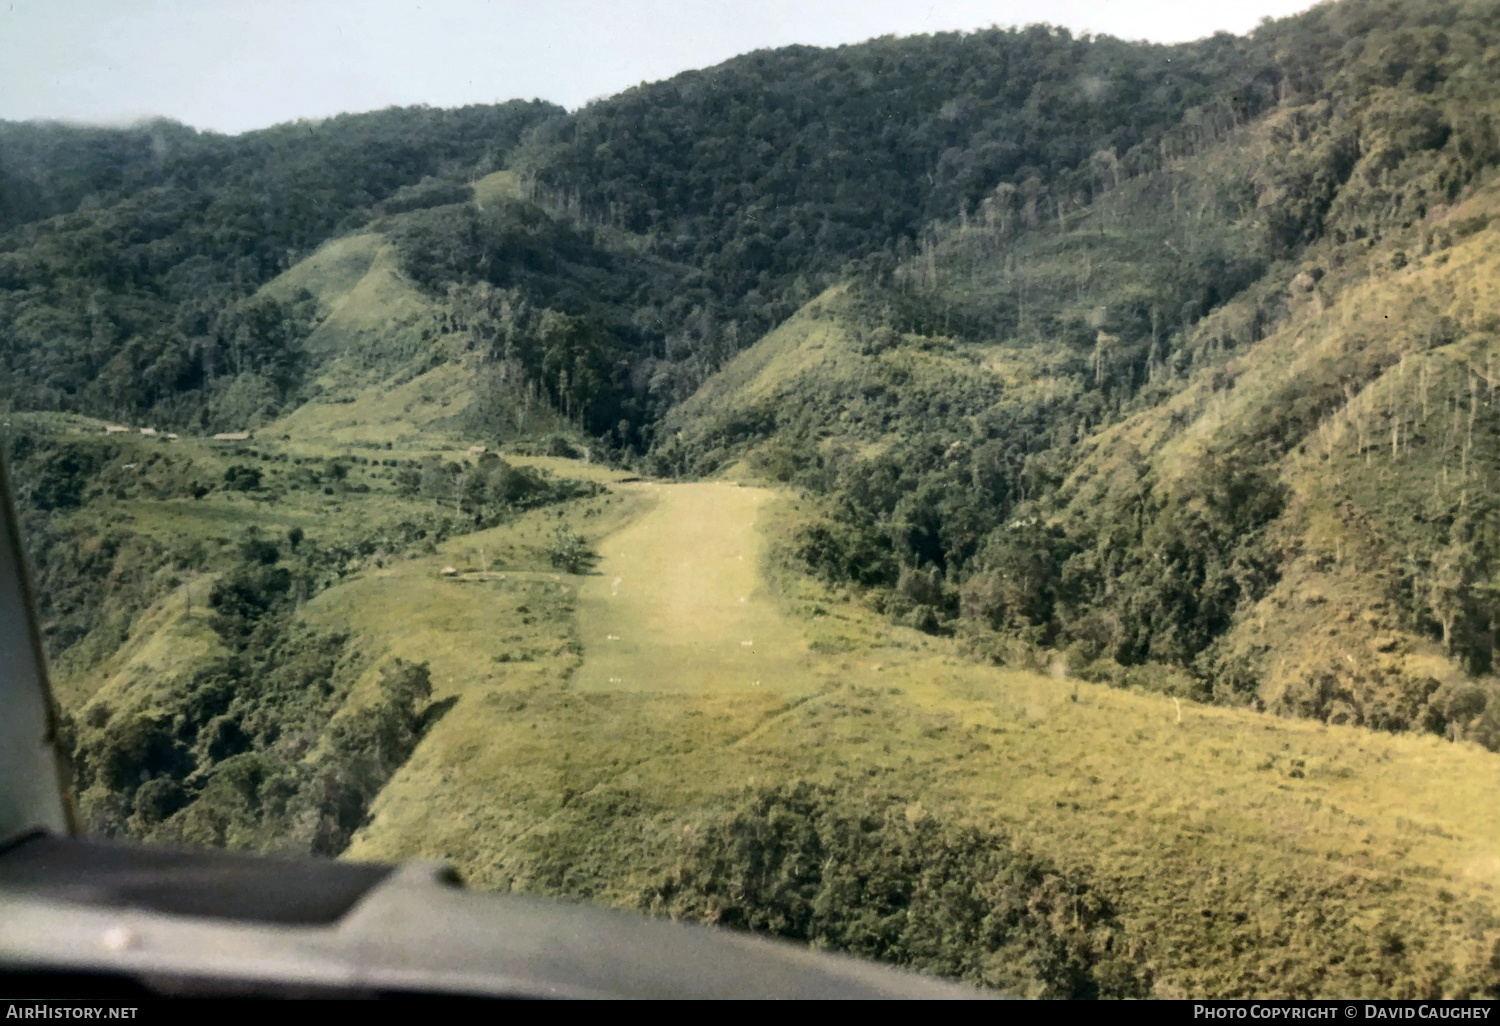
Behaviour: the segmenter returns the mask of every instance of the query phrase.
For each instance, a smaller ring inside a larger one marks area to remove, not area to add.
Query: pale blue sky
[[[0,119],[56,118],[113,124],[161,114],[198,127],[231,133],[296,118],[420,103],[438,106],[538,97],[573,108],[631,85],[710,65],[751,50],[790,44],[836,45],[881,36],[1045,22],[1125,38],[1175,43],[1221,31],[1246,32],[1267,15],[1279,17],[1312,6],[1307,0],[933,0],[420,0],[0,0]]]

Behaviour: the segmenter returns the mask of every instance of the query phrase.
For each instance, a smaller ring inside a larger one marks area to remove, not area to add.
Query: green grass
[[[475,443],[495,446],[495,437],[471,438],[467,415],[484,368],[470,335],[453,328],[446,303],[422,292],[401,270],[395,248],[382,234],[370,232],[333,240],[265,286],[262,292],[285,301],[305,290],[317,298],[321,319],[304,343],[316,369],[312,397],[258,432],[260,436],[287,442],[294,449],[346,446],[358,449],[383,449],[406,455]],[[522,434],[533,437],[578,433],[542,402],[517,417]],[[519,187],[512,172],[496,172],[475,183],[476,198],[482,204],[514,193]]]
[[[461,345],[439,334],[440,305],[422,293],[400,273],[393,248],[378,234],[362,234],[332,241],[267,285],[263,291],[282,299],[305,289],[317,297],[323,318],[305,343],[317,365],[319,394],[261,433],[296,443],[338,444],[370,447],[426,448],[451,439],[453,424],[472,398],[473,370],[461,357]]]
[[[597,573],[580,589],[579,629],[589,655],[574,680],[577,689],[593,691],[661,691],[675,689],[705,693],[761,687],[789,697],[806,692],[808,648],[796,623],[776,608],[758,573],[765,549],[755,526],[761,507],[773,496],[770,491],[718,482],[685,485],[622,485],[651,503],[651,512],[605,540]]]
[[[334,240],[266,285],[263,291],[277,298],[288,299],[305,289],[318,299],[323,318],[305,343],[317,363],[325,365],[337,360],[346,362],[347,370],[378,370],[410,360],[424,350],[422,330],[433,328],[439,307],[401,274],[394,248],[379,234],[367,233]]]
[[[204,574],[185,581],[145,611],[133,622],[130,639],[104,661],[80,673],[54,673],[52,680],[55,697],[65,709],[79,710],[95,697],[115,711],[146,711],[164,691],[169,691],[196,668],[224,654],[226,648],[209,623],[208,595],[212,579]]]
[[[451,858],[476,885],[558,893],[627,905],[673,864],[684,828],[744,789],[803,779],[901,796],[944,818],[1007,829],[1024,844],[1101,882],[1148,951],[1160,995],[1368,994],[1450,992],[1497,938],[1500,814],[1492,800],[1497,758],[1472,745],[1377,733],[1188,703],[1181,710],[1168,698],[972,664],[949,642],[890,625],[849,598],[777,568],[774,551],[803,514],[792,500],[714,482],[708,485],[621,487],[618,508],[603,516],[569,515],[601,537],[602,574],[579,581],[543,571],[467,580],[434,579],[440,559],[473,552],[480,538],[455,540],[437,561],[411,561],[349,620],[371,639],[393,631],[425,640],[403,654],[434,659],[435,681],[456,702],[381,795],[349,858]],[[795,651],[776,673],[746,684],[741,652],[721,644],[725,619],[748,589],[759,607],[748,610]],[[554,519],[539,516],[485,537],[491,574],[529,568]],[[750,524],[765,535],[760,581],[749,587],[737,557]],[[653,651],[622,652],[629,628],[667,642]],[[673,571],[687,557],[698,573]]]
[[[356,449],[389,451],[393,455],[432,451],[451,444],[457,433],[457,420],[472,399],[473,368],[463,363],[447,363],[404,381],[399,377],[372,387],[363,387],[305,403],[264,431],[295,446],[343,445]]]
[[[522,190],[519,176],[513,171],[498,171],[484,176],[473,183],[474,199],[481,208],[492,203],[505,199],[522,199]]]
[[[394,469],[382,462],[437,456],[450,462],[471,459],[449,435],[423,435],[415,447],[391,450],[339,444],[338,440],[313,434],[285,442],[265,431],[251,442],[228,445],[191,437],[170,441],[127,435],[120,438],[121,454],[114,463],[125,461],[147,482],[139,491],[120,498],[104,492],[77,509],[54,513],[55,529],[71,534],[82,549],[97,548],[103,539],[128,534],[150,539],[169,553],[191,554],[191,566],[161,569],[163,593],[135,615],[126,644],[117,651],[64,653],[54,664],[54,685],[66,710],[79,710],[96,692],[109,703],[149,677],[152,688],[170,688],[186,674],[218,653],[218,646],[198,644],[213,635],[205,624],[207,591],[223,562],[250,530],[286,548],[287,533],[298,528],[314,543],[325,546],[364,546],[338,569],[356,577],[378,569],[401,525],[447,518],[461,531],[464,525],[451,508],[424,497],[398,494]],[[98,438],[104,422],[14,413],[10,422],[57,435],[61,440]],[[605,481],[620,475],[603,466],[562,459],[520,456],[515,461],[557,476]],[[215,488],[201,497],[150,498],[153,482],[165,478],[199,481]],[[245,493],[219,487],[231,466],[252,466],[262,473],[262,488]],[[164,653],[164,658],[139,666],[133,654],[142,647]],[[327,479],[326,467],[334,461],[348,468],[343,480]],[[190,586],[195,608],[187,621],[181,612]]]
[[[673,869],[700,823],[746,790],[806,780],[876,797],[891,795],[949,821],[999,830],[1109,893],[1165,996],[1422,996],[1463,993],[1500,941],[1499,758],[1470,743],[1342,725],[1286,718],[972,662],[954,642],[893,625],[853,594],[810,581],[786,566],[797,525],[823,511],[774,488],[634,482],[601,465],[518,455],[513,462],[607,485],[611,491],[427,547],[359,556],[298,614],[315,627],[348,631],[363,674],[348,693],[352,707],[373,700],[381,667],[396,658],[428,663],[441,716],[379,796],[349,858],[450,858],[476,886],[558,894],[632,907]],[[1281,581],[1235,621],[1226,646],[1268,659],[1260,698],[1274,709],[1299,709],[1298,687],[1322,666],[1346,680],[1464,679],[1433,640],[1405,625],[1381,588],[1391,552],[1432,543],[1430,528],[1464,492],[1492,493],[1496,451],[1486,431],[1469,451],[1454,447],[1462,418],[1446,407],[1418,413],[1422,380],[1444,401],[1468,395],[1470,374],[1483,374],[1481,422],[1488,426],[1498,248],[1487,231],[1430,254],[1417,242],[1435,220],[1369,249],[1313,248],[1328,272],[1310,293],[1286,299],[1287,267],[1191,328],[1191,345],[1236,338],[1151,404],[1082,439],[1054,511],[1086,519],[1140,490],[1145,474],[1162,493],[1191,485],[1206,451],[1259,451],[1307,382],[1351,382],[1356,395],[1274,463],[1292,498],[1277,524]],[[132,452],[187,454],[211,480],[250,460],[268,473],[262,494],[215,492],[201,499],[103,498],[77,515],[169,540],[228,546],[251,526],[277,538],[295,526],[330,544],[433,511],[433,502],[398,496],[390,468],[356,462],[333,492],[289,484],[296,460],[464,458],[463,422],[477,372],[460,337],[440,333],[437,306],[399,275],[385,241],[370,234],[335,241],[267,287],[273,293],[313,292],[325,316],[308,345],[320,361],[322,396],[262,430],[249,447],[127,440]],[[930,394],[954,401],[941,431],[963,425],[972,396],[1067,401],[1079,386],[1049,369],[1052,350],[909,336],[872,348],[834,288],[735,360],[667,421],[712,460],[743,457],[761,416],[786,414],[794,445],[847,443],[865,458],[887,449],[901,424],[928,424]],[[58,673],[63,704],[143,711],[219,650],[203,605],[213,571],[186,573],[136,616],[126,643],[106,659]],[[1052,282],[1064,312],[1085,316],[1101,294],[1127,293],[1161,256],[1113,239],[1121,260],[1079,278],[1082,235],[1036,249],[1031,284]],[[585,535],[600,555],[590,574],[557,573],[547,556],[559,524]],[[954,301],[1031,287],[993,263],[971,267]],[[1250,341],[1249,307],[1287,300],[1267,336]],[[479,203],[512,194],[518,183],[504,171],[475,183]],[[1486,215],[1500,200],[1484,190],[1446,219]],[[1441,314],[1458,322],[1454,340],[1427,347]],[[52,417],[49,430],[99,432],[101,423]],[[963,235],[942,255],[951,276],[967,257]],[[1422,438],[1391,450],[1391,424]],[[1101,240],[1141,225],[1100,225]],[[1415,256],[1392,270],[1396,246]]]
[[[781,492],[720,481],[688,485],[621,482],[622,473],[576,461],[520,456],[515,461],[604,483],[612,490],[383,560],[364,559],[300,610],[309,625],[351,632],[350,657],[366,670],[350,690],[346,709],[372,701],[380,667],[396,657],[429,663],[442,715],[378,798],[348,858],[451,858],[475,885],[573,896],[631,907],[677,863],[696,824],[749,789],[808,779],[857,794],[893,795],[946,820],[1005,830],[1022,845],[1090,879],[1111,898],[1154,973],[1158,995],[1455,993],[1500,936],[1496,757],[1475,746],[1198,705],[1153,695],[972,663],[949,641],[891,625],[858,600],[787,570],[783,554],[812,505]],[[274,502],[220,491],[198,499],[104,501],[94,512],[167,537],[235,538],[252,523],[273,536],[294,525],[330,542],[421,507],[392,493],[386,468],[355,464],[345,485],[370,484],[370,493],[287,488]],[[173,687],[220,650],[205,617],[210,574],[188,574],[137,618],[126,644],[94,668],[58,679],[64,703],[87,718],[89,697],[120,715],[148,715]],[[585,535],[602,558],[589,575],[555,573],[547,555],[559,522]],[[208,468],[251,459],[198,442],[131,442],[130,446],[179,446]],[[342,447],[255,442],[259,452],[340,455]],[[261,460],[273,488],[295,463]]]
[[[1261,453],[1276,424],[1302,415],[1307,433],[1283,455],[1271,458],[1292,499],[1271,530],[1280,556],[1280,579],[1261,600],[1242,612],[1225,640],[1226,651],[1249,660],[1261,676],[1258,698],[1271,706],[1341,721],[1368,720],[1439,683],[1453,687],[1473,678],[1393,596],[1413,560],[1433,559],[1448,542],[1447,525],[1467,507],[1481,522],[1492,519],[1485,497],[1494,493],[1499,455],[1490,382],[1500,346],[1495,316],[1500,248],[1493,231],[1479,231],[1393,269],[1392,252],[1404,248],[1420,254],[1419,232],[1441,231],[1446,223],[1491,219],[1500,208],[1500,190],[1491,183],[1426,227],[1392,239],[1353,262],[1324,245],[1308,258],[1331,269],[1313,292],[1291,298],[1285,321],[1264,339],[1205,368],[1168,402],[1137,414],[1087,440],[1060,497],[1069,515],[1088,520],[1139,491],[1144,468],[1158,488],[1190,487],[1204,453]],[[1231,307],[1205,322],[1204,334],[1220,333],[1241,312]],[[1309,682],[1319,677],[1338,680],[1332,700],[1314,698]],[[1334,398],[1320,411],[1297,410],[1318,389]]]

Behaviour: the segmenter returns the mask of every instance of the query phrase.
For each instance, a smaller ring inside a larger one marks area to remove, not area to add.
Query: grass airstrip
[[[1096,881],[1145,953],[1159,995],[1437,995],[1459,991],[1491,957],[1500,934],[1500,758],[1476,745],[1270,716],[972,662],[951,641],[894,625],[849,593],[830,589],[789,569],[785,550],[814,503],[787,491],[722,480],[680,485],[640,480],[596,463],[511,454],[506,459],[603,485],[606,491],[518,515],[500,526],[362,564],[301,607],[309,622],[348,631],[367,671],[349,695],[354,705],[373,696],[381,665],[395,657],[428,662],[441,715],[377,799],[347,858],[451,860],[474,886],[552,894],[630,907],[668,872],[708,817],[747,790],[804,780],[906,801],[909,812],[1006,832],[1019,844]],[[459,455],[454,445],[417,437],[352,466],[341,492],[291,488],[274,501],[217,491],[199,501],[130,499],[116,505],[145,531],[232,538],[253,524],[275,537],[292,525],[329,540],[407,514],[382,456]],[[125,646],[81,677],[59,667],[59,697],[74,710],[96,693],[137,704],[220,645],[207,620],[207,578],[194,575],[138,617]],[[363,450],[275,429],[256,444],[273,486],[298,466]],[[559,573],[547,558],[561,524],[585,536],[600,559],[587,574]],[[186,438],[179,444],[206,465],[247,459]]]
[[[628,906],[671,865],[703,811],[749,788],[803,779],[905,797],[913,811],[1003,829],[1025,846],[1101,882],[1148,951],[1158,994],[1387,994],[1396,980],[1413,993],[1443,994],[1500,936],[1495,887],[1500,884],[1500,759],[1474,745],[1412,735],[1394,736],[1193,703],[966,661],[949,641],[891,625],[853,599],[784,570],[776,554],[807,506],[790,494],[723,481],[677,485],[617,480],[608,493],[449,542],[433,556],[407,560],[330,590],[310,604],[309,616],[350,627],[365,643],[433,664],[436,700],[453,704],[382,793],[347,856],[357,859],[447,858],[477,886],[545,892]],[[588,575],[554,574],[541,555],[561,516],[591,538],[602,559]]]
[[[1500,758],[1474,744],[1283,718],[972,662],[950,641],[893,625],[848,592],[831,590],[788,569],[785,551],[813,502],[785,491],[720,480],[682,485],[640,480],[597,464],[505,453],[505,459],[601,484],[608,490],[359,568],[302,608],[310,622],[350,631],[368,667],[350,701],[372,694],[385,659],[428,661],[442,714],[381,794],[346,856],[357,859],[445,858],[478,887],[523,890],[629,906],[669,871],[708,815],[748,789],[806,780],[906,800],[910,812],[1007,831],[1022,846],[1090,877],[1111,898],[1154,973],[1157,995],[1437,995],[1459,992],[1496,950],[1500,924]],[[249,526],[331,540],[410,515],[386,461],[464,457],[452,437],[472,394],[472,369],[458,359],[430,368],[420,354],[435,313],[397,274],[377,236],[355,236],[327,246],[276,287],[310,289],[327,309],[314,344],[330,359],[321,397],[256,435],[269,474],[340,456],[352,467],[337,492],[291,487],[273,500],[218,491],[200,501],[133,499],[117,505],[143,532],[232,539]],[[126,646],[84,675],[59,674],[59,695],[74,709],[100,689],[150,696],[143,682],[171,677],[219,644],[207,624],[207,579],[189,576],[171,596],[139,616]],[[759,353],[782,361],[841,360],[822,320],[797,319]],[[600,559],[588,574],[558,573],[546,556],[561,524],[586,536]],[[243,456],[185,438],[180,445],[220,473]]]

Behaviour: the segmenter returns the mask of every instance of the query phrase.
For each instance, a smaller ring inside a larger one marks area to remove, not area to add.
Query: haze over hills
[[[446,856],[481,884],[592,898],[763,930],[1031,994],[1479,994],[1500,980],[1495,831],[1500,424],[1496,414],[1500,9],[1491,3],[1345,1],[1235,36],[1164,48],[1035,27],[763,52],[625,92],[571,114],[544,104],[383,112],[224,138],[161,123],[122,131],[0,124],[0,391],[59,693],[74,732],[80,801],[94,830],[137,838],[371,857]]]

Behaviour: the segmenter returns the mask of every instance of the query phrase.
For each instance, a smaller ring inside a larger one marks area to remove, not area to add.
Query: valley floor
[[[768,552],[801,515],[793,496],[724,482],[675,485],[612,482],[610,496],[577,501],[566,515],[603,556],[592,574],[572,576],[524,566],[516,555],[554,529],[558,514],[539,510],[514,524],[449,541],[434,557],[403,561],[314,599],[309,615],[352,627],[363,643],[433,664],[434,699],[452,705],[379,797],[347,856],[356,859],[451,859],[474,885],[557,894],[629,906],[669,868],[703,811],[747,788],[805,779],[909,800],[910,811],[999,828],[1058,864],[1090,874],[1117,902],[1123,918],[1147,952],[1159,995],[1424,995],[1460,991],[1500,936],[1495,887],[1500,884],[1500,758],[1475,746],[1414,735],[1394,736],[1207,706],[967,662],[948,641],[894,626],[850,599],[779,570]]]

